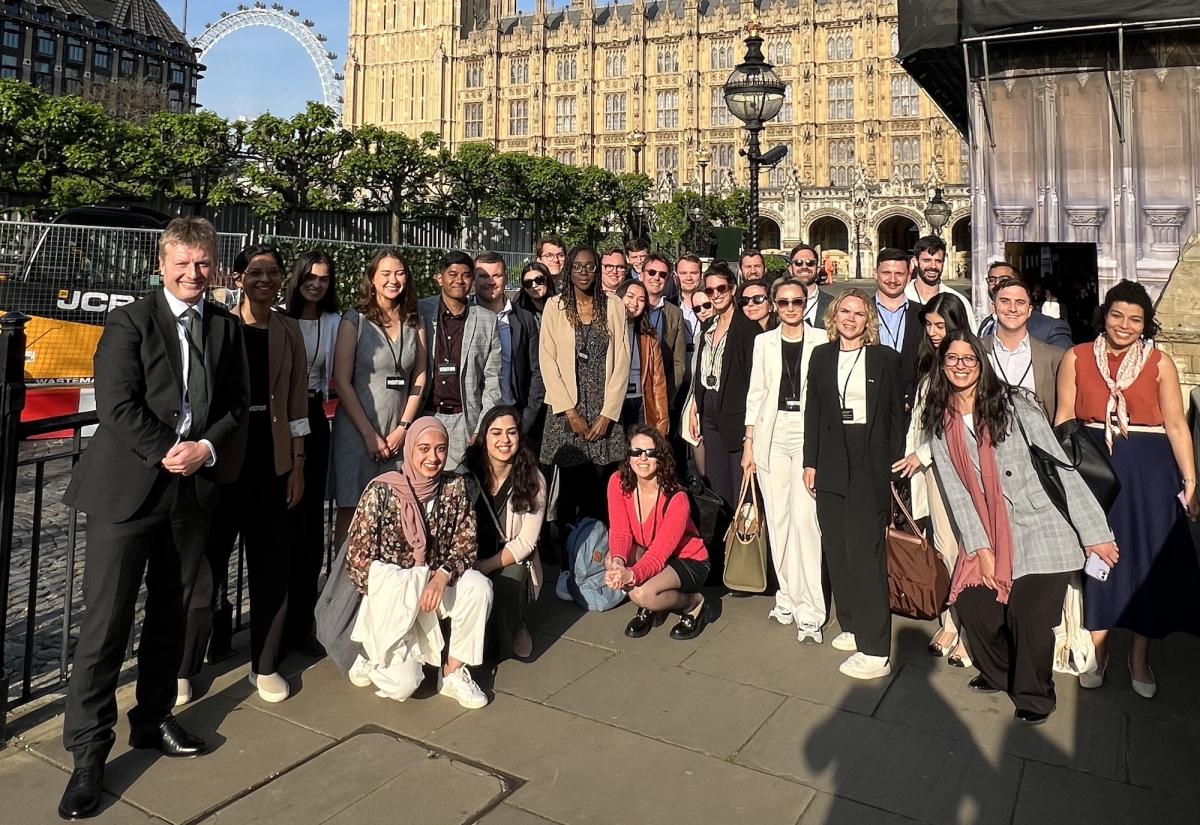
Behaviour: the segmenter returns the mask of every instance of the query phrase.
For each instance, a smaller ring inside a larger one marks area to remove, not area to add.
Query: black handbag
[[[1079,473],[1103,509],[1107,512],[1120,490],[1120,482],[1108,459],[1082,430],[1082,424],[1077,420],[1065,422],[1054,432],[1068,460],[1063,461],[1030,440],[1015,408],[1012,415],[1030,452],[1032,465],[1047,496],[1068,523],[1072,525],[1065,489],[1060,476],[1060,470]],[[1084,475],[1083,469],[1086,465],[1092,477]]]
[[[688,494],[692,519],[708,551],[711,565],[709,580],[710,584],[719,585],[723,580],[724,538],[732,520],[732,513],[722,498],[711,489],[699,475],[692,475],[685,483],[684,488]]]

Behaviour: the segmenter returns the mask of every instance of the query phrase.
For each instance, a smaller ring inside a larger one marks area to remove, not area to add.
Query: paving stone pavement
[[[432,673],[416,696],[401,704],[352,686],[328,661],[293,659],[284,664],[295,695],[283,704],[264,704],[246,681],[245,637],[238,656],[207,670],[196,701],[178,713],[184,725],[208,740],[214,752],[198,760],[168,760],[126,748],[123,716],[105,779],[108,796],[99,823],[325,823],[374,822],[507,825],[752,823],[766,825],[948,825],[1053,823],[1195,825],[1200,791],[1194,776],[1200,760],[1200,718],[1194,703],[1200,687],[1200,639],[1178,635],[1151,647],[1161,692],[1151,703],[1134,696],[1122,666],[1124,639],[1117,639],[1107,685],[1082,692],[1070,678],[1058,677],[1059,708],[1043,728],[1018,728],[1006,697],[975,695],[964,686],[971,675],[928,656],[929,624],[896,620],[892,676],[872,683],[849,681],[835,670],[844,655],[826,646],[798,645],[793,630],[767,620],[768,598],[723,599],[721,617],[692,643],[669,640],[669,623],[636,641],[622,635],[633,609],[628,604],[606,614],[586,614],[546,590],[533,609],[535,652],[529,663],[511,661],[476,676],[495,698],[484,710],[468,711],[434,692]],[[0,754],[0,822],[51,823],[70,761],[60,745],[61,718],[37,724],[15,720],[16,737]],[[122,710],[133,702],[128,685],[119,695]]]

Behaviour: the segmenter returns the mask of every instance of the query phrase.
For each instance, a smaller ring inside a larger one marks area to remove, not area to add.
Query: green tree
[[[244,122],[233,124],[212,112],[206,111],[195,113],[177,113],[161,112],[151,116],[146,130],[151,140],[151,149],[146,154],[147,164],[143,174],[153,182],[154,189],[172,199],[182,200],[198,206],[216,207],[235,201],[239,194],[237,185],[239,149],[247,128]]]
[[[390,214],[392,244],[398,244],[401,239],[401,219],[419,211],[429,196],[429,183],[434,171],[434,159],[430,152],[440,143],[434,133],[428,132],[416,139],[372,125],[365,125],[350,132],[349,147],[342,158],[338,171],[339,184],[345,200],[355,202],[363,208],[384,210]]]
[[[337,166],[350,144],[350,134],[338,125],[336,112],[320,103],[309,102],[305,111],[286,120],[269,114],[260,115],[250,124],[245,137],[245,151],[248,161],[243,170],[255,211],[262,215],[281,214],[294,226],[297,213],[302,210],[317,208],[334,208],[342,204],[337,195]]]

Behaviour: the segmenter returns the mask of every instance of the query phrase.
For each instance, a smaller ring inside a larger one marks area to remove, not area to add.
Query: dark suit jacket
[[[818,287],[817,295],[816,310],[816,325],[823,330],[825,313],[834,300],[834,296],[828,292]]]
[[[156,482],[169,475],[160,462],[178,440],[175,430],[183,392],[183,367],[175,319],[161,291],[110,312],[94,358],[96,411],[99,419],[98,429],[76,468],[63,500],[85,512],[111,522],[129,521],[147,500]],[[235,480],[240,470],[242,454],[231,444],[246,410],[246,381],[240,321],[215,303],[205,302],[203,317],[209,403],[208,415],[197,430],[215,447],[218,461],[214,468],[203,468],[194,476],[196,495],[201,506],[210,511],[216,509],[219,493],[218,482]]]
[[[1048,316],[1034,309],[1026,326],[1031,337],[1049,345],[1063,349],[1070,349],[1074,344],[1069,324],[1065,321]],[[980,338],[994,334],[996,322],[995,315],[991,315],[980,324]]]
[[[745,432],[745,414],[753,357],[754,339],[764,331],[757,323],[750,320],[736,308],[729,330],[722,361],[720,386],[715,395],[703,387],[699,366],[692,380],[698,409],[703,409],[712,403],[717,405],[717,425],[724,445],[731,453],[740,450]],[[703,351],[707,342],[702,332],[696,344],[696,365],[703,364]],[[714,317],[702,328],[706,331],[715,321]]]
[[[539,351],[539,325],[533,313],[514,305],[509,318],[511,337],[512,362],[511,366],[516,406],[521,413],[523,432],[529,433],[544,403],[545,389],[540,370]]]
[[[890,348],[880,345],[867,346],[864,356],[868,433],[863,465],[855,473],[866,473],[867,485],[875,494],[874,510],[886,510],[890,505],[891,465],[902,457],[907,430],[900,381],[899,356]],[[836,342],[822,345],[813,351],[808,370],[805,413],[804,467],[816,469],[817,491],[846,496],[850,493],[850,470],[841,415],[837,378],[838,346]]]
[[[911,410],[917,381],[917,364],[921,341],[924,331],[919,315],[922,306],[910,300],[906,314],[905,328],[899,355],[900,359],[904,405],[905,410]]]

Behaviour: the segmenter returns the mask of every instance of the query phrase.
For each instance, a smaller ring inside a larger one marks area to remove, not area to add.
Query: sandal
[[[972,667],[972,661],[965,651],[965,640],[958,635],[956,635],[954,644],[951,648],[947,661],[948,665],[958,668],[968,668]]]
[[[937,641],[943,634],[945,630],[939,630],[938,632],[930,642],[927,649],[930,655],[936,657],[943,657],[955,650],[959,643],[959,635],[956,633],[948,644],[941,644]]]

